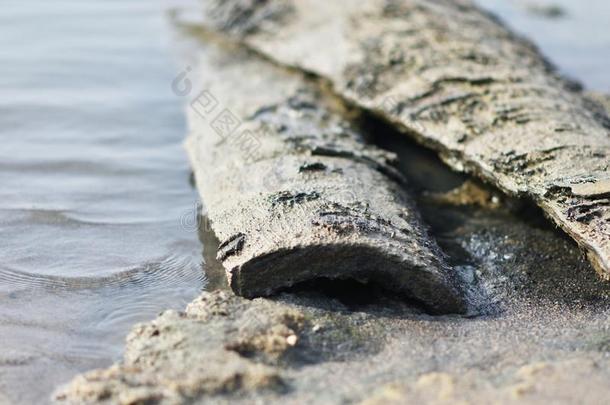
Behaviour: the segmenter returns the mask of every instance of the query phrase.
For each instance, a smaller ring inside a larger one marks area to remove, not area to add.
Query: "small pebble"
[[[291,335],[286,338],[286,343],[291,346],[297,345],[296,344],[298,339],[296,335]]]

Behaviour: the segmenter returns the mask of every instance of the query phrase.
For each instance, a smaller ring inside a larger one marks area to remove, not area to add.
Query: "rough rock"
[[[226,268],[231,288],[239,295],[250,297],[270,294],[278,289],[316,278],[350,278],[365,282],[373,282],[423,303],[435,312],[463,312],[468,310],[467,286],[458,272],[446,264],[443,254],[427,232],[405,187],[405,180],[395,167],[396,155],[366,143],[362,131],[349,120],[349,112],[328,95],[314,82],[306,80],[302,75],[279,69],[253,55],[217,43],[210,39],[202,54],[198,75],[205,90],[191,103],[190,116],[191,129],[187,145],[198,188],[205,204],[212,227],[220,241],[218,258]]]
[[[439,152],[442,158],[454,168],[475,174],[506,192],[531,198],[566,232],[585,249],[591,262],[602,277],[610,279],[610,202],[608,189],[610,157],[610,120],[601,107],[583,95],[578,85],[561,78],[530,42],[514,34],[491,15],[482,11],[467,0],[368,0],[359,2],[314,0],[274,0],[262,2],[235,0],[207,2],[206,25],[238,37],[254,49],[279,63],[307,71],[327,79],[334,90],[346,100],[393,124],[404,133]]]

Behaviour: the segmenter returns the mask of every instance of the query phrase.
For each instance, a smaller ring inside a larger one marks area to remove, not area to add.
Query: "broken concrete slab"
[[[213,41],[203,50],[199,73],[205,90],[193,101],[189,119],[191,127],[187,147],[199,191],[206,206],[211,225],[220,241],[218,258],[226,269],[230,286],[237,294],[248,297],[267,295],[282,288],[315,278],[354,279],[364,282],[374,282],[422,303],[434,312],[463,312],[469,309],[468,287],[458,272],[447,265],[442,252],[428,234],[411,199],[403,187],[404,180],[394,165],[395,155],[366,143],[363,134],[348,118],[350,112],[325,93],[322,88],[296,74],[275,67],[255,56],[236,49],[224,49]]]
[[[577,85],[560,77],[531,43],[510,31],[493,16],[479,9],[467,0],[418,1],[367,0],[362,2],[311,0],[277,0],[264,2],[234,1],[207,1],[206,24],[215,29],[233,35],[276,62],[313,73],[328,80],[334,90],[346,100],[384,119],[423,144],[438,151],[442,158],[455,169],[473,173],[511,194],[529,197],[586,251],[591,262],[603,278],[610,279],[610,201],[607,197],[610,157],[610,119],[600,106],[583,95]]]

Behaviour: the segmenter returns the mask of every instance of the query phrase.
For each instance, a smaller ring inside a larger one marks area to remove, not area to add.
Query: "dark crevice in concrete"
[[[366,111],[362,111],[359,116],[358,122],[368,136],[367,141],[380,148],[395,153],[398,157],[398,170],[407,180],[407,186],[415,196],[424,220],[430,225],[434,234],[438,234],[449,224],[459,221],[457,217],[452,214],[453,208],[445,212],[436,205],[429,207],[427,202],[422,201],[422,197],[427,193],[446,192],[458,187],[466,181],[472,178],[469,174],[456,172],[447,166],[434,151],[418,144],[384,120]],[[528,198],[509,196],[492,185],[486,183],[485,187],[496,193],[504,196],[503,208],[523,221],[536,228],[552,230],[564,238],[572,240],[565,233],[561,231],[545,216],[544,211]],[[439,215],[444,221],[438,221]]]
[[[317,296],[325,298],[323,302],[330,302],[334,301],[340,304],[344,308],[336,308],[352,311],[369,312],[366,310],[378,310],[384,307],[390,308],[395,307],[411,307],[417,312],[425,312],[425,306],[420,302],[389,290],[374,281],[364,282],[353,279],[333,279],[321,277],[315,279],[299,283],[291,287],[283,289],[279,294],[286,293],[290,293],[305,296]],[[397,306],[398,301],[402,304]]]

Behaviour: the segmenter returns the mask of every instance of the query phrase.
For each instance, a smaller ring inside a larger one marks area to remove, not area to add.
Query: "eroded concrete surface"
[[[208,36],[202,51],[198,71],[205,93],[193,102],[189,116],[190,130],[187,146],[197,184],[213,229],[221,242],[217,256],[226,269],[231,288],[240,296],[251,297],[266,295],[299,282],[321,277],[378,282],[387,288],[422,302],[439,313],[464,313],[476,310],[476,292],[470,290],[460,271],[447,266],[445,256],[428,233],[405,185],[406,181],[396,168],[396,154],[366,143],[366,133],[348,117],[353,114],[325,92],[319,84],[298,73],[275,67],[259,57],[236,47],[224,46]],[[219,117],[236,117],[240,120],[238,128],[218,124],[218,118],[211,123],[202,110],[211,109],[212,99],[224,107]]]
[[[354,7],[350,1],[302,0],[277,0],[262,2],[243,0],[221,1],[207,0],[204,15],[206,25],[244,42],[278,63],[311,72],[328,80],[334,90],[346,100],[381,117],[409,136],[434,149],[455,169],[472,173],[511,194],[528,196],[539,205],[553,221],[582,246],[600,276],[610,280],[610,130],[610,119],[599,105],[583,95],[579,84],[561,77],[531,42],[515,34],[494,17],[467,0],[365,0]]]

